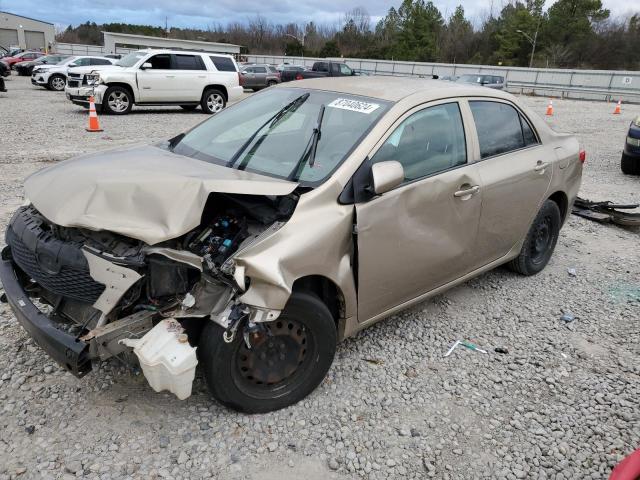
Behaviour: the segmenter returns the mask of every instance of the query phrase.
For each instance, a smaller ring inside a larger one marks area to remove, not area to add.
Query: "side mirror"
[[[402,166],[398,161],[392,160],[372,164],[371,170],[373,189],[376,194],[380,195],[392,189],[401,184],[404,180],[404,171]]]
[[[141,69],[145,70],[146,69],[152,69],[153,67],[151,63],[150,62],[146,62],[142,64]]]
[[[79,66],[75,63],[71,63],[67,66],[72,68],[74,67],[76,67]]]

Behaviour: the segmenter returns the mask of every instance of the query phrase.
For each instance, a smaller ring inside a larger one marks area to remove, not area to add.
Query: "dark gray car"
[[[280,72],[277,71],[275,67],[265,64],[257,64],[248,66],[242,69],[241,72],[243,82],[242,83],[243,87],[256,91],[260,89],[275,85],[281,82]]]
[[[466,74],[462,75],[455,81],[461,83],[466,83],[475,84],[483,86],[490,88],[502,90],[505,86],[504,77],[500,76],[484,74]]]

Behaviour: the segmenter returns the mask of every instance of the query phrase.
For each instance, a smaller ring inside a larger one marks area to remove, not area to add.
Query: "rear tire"
[[[226,106],[226,97],[220,90],[211,88],[213,89],[207,89],[203,94],[201,101],[201,107],[204,113],[211,114],[217,113],[223,110]]]
[[[66,83],[66,79],[63,75],[53,74],[49,79],[47,85],[48,89],[55,91],[64,91]]]
[[[267,86],[270,87],[277,85],[277,82],[273,80],[272,80],[268,81],[268,82]]]
[[[310,293],[298,292],[292,294],[285,308],[277,320],[263,324],[271,333],[252,336],[251,349],[247,349],[242,332],[242,324],[231,343],[225,343],[223,336],[224,328],[211,321],[207,322],[202,332],[198,350],[209,391],[215,399],[229,408],[246,413],[262,413],[280,409],[296,403],[313,391],[323,380],[332,363],[336,351],[337,335],[334,319],[326,305],[316,296]]]
[[[104,94],[102,101],[102,108],[105,113],[119,115],[128,114],[131,110],[134,102],[132,93],[126,88],[119,86],[113,86],[108,88]]]
[[[627,155],[623,152],[621,160],[621,169],[624,174],[631,175],[640,175],[640,158],[634,158]]]
[[[508,267],[512,270],[523,275],[528,276],[535,275],[544,269],[552,255],[556,245],[558,238],[562,220],[560,210],[557,204],[551,200],[546,200],[536,216],[527,234],[519,255],[508,263]]]

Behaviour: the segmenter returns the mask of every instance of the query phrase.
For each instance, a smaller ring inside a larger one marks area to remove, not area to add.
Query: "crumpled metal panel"
[[[81,156],[34,173],[25,182],[26,196],[47,219],[61,226],[85,228],[93,230],[106,230],[144,241],[151,245],[180,236],[199,225],[203,209],[210,193],[216,192],[261,195],[287,195],[296,188],[297,183],[233,169],[178,155],[155,146],[139,146]]]

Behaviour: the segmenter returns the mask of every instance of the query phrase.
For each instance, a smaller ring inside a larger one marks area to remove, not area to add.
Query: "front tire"
[[[532,224],[528,232],[521,250],[520,254],[508,264],[510,269],[525,276],[535,275],[544,269],[552,255],[556,245],[558,238],[562,220],[560,210],[557,204],[551,200],[546,200],[539,211]]]
[[[640,175],[640,158],[634,158],[627,155],[623,152],[621,160],[621,169],[624,174],[631,175]]]
[[[226,97],[220,90],[216,89],[207,89],[203,94],[201,101],[201,107],[203,111],[208,114],[212,114],[217,113],[223,110],[226,106]]]
[[[64,91],[66,83],[66,78],[62,75],[52,75],[49,79],[47,85],[48,89],[55,91]]]
[[[104,112],[111,114],[118,115],[128,114],[131,110],[133,105],[133,96],[129,90],[120,86],[114,86],[109,88],[108,88],[104,94],[102,103]]]
[[[208,387],[213,397],[224,405],[235,410],[248,413],[262,413],[280,409],[296,403],[313,391],[323,380],[332,363],[335,354],[337,335],[334,319],[326,305],[318,297],[309,293],[297,292],[292,294],[285,308],[277,320],[263,324],[269,331],[251,336],[251,350],[246,347],[241,325],[232,343],[225,343],[223,336],[224,329],[210,320],[203,329],[198,348]]]

